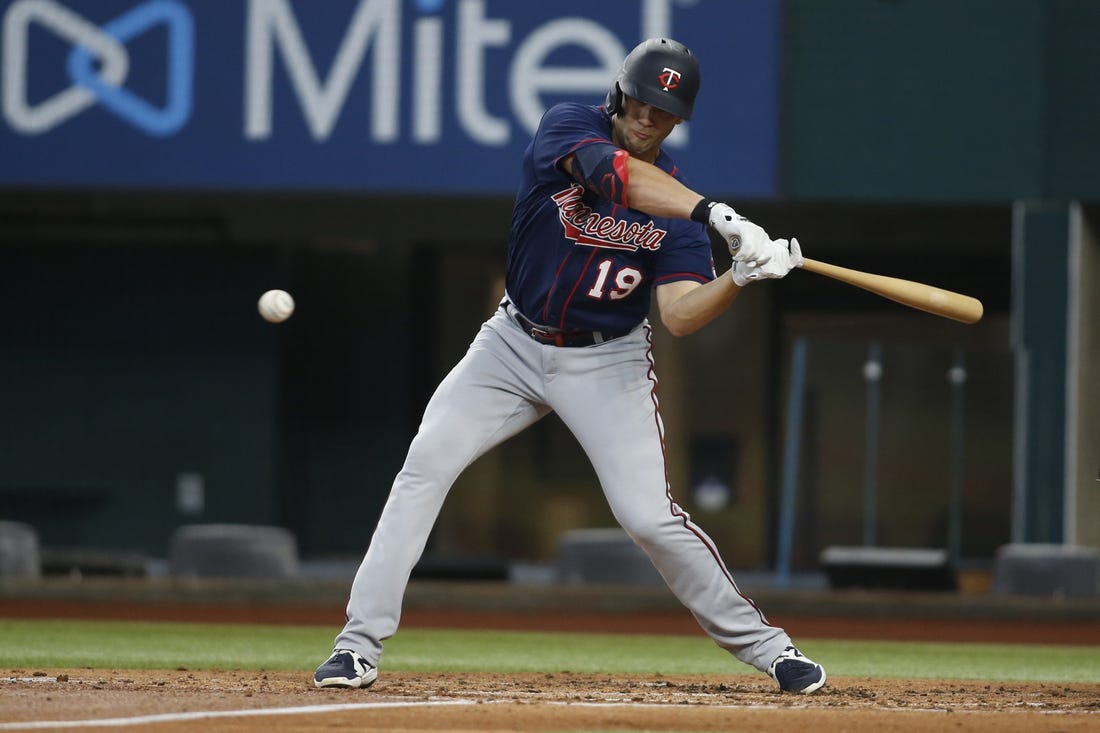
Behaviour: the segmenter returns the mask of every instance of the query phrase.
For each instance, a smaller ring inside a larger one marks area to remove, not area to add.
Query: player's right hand
[[[772,241],[763,228],[739,215],[728,204],[716,203],[709,209],[708,224],[725,239],[731,255],[735,261],[757,266],[765,265],[772,256]]]

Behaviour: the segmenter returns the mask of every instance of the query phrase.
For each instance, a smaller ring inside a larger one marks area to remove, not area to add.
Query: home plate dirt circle
[[[717,678],[679,675],[638,677],[560,673],[550,674],[384,673],[370,690],[314,690],[308,674],[283,672],[52,669],[48,670],[6,670],[0,684],[0,730],[154,730],[160,732],[212,730],[246,733],[277,730],[314,732],[339,729],[411,731],[424,730],[578,730],[771,731],[806,726],[827,730],[880,731],[971,730],[1004,733],[1042,731],[1092,731],[1100,727],[1100,686],[1091,684],[992,683],[968,681],[837,678],[815,696],[780,694],[769,679],[740,676]]]

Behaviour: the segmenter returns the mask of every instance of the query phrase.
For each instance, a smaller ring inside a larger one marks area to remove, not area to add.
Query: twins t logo
[[[681,73],[671,68],[665,67],[659,76],[658,79],[661,84],[664,91],[669,91],[676,88],[680,81]]]
[[[26,134],[43,134],[97,102],[119,117],[152,136],[166,136],[178,132],[188,120],[191,111],[194,58],[194,21],[187,7],[177,0],[151,0],[135,7],[100,28],[54,0],[18,0],[8,8],[3,25],[3,113],[14,128]],[[167,91],[165,107],[157,107],[124,87],[130,68],[130,58],[125,43],[161,23],[165,25],[167,32]],[[28,100],[29,30],[33,21],[73,44],[64,66],[71,86],[33,105]]]

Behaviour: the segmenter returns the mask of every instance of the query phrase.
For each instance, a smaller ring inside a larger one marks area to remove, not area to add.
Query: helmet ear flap
[[[612,84],[605,101],[605,108],[609,115],[613,116],[621,110],[622,106],[622,91],[617,79]]]

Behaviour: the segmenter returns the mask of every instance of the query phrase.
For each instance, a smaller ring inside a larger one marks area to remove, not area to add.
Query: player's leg
[[[535,422],[550,410],[539,399],[537,390],[542,378],[537,363],[537,344],[506,324],[496,323],[502,315],[488,321],[463,358],[437,388],[426,409],[418,433],[411,443],[404,465],[396,477],[368,549],[353,582],[347,610],[348,622],[335,641],[334,648],[356,651],[366,663],[376,668],[382,651],[382,642],[396,631],[399,622],[401,603],[412,569],[420,557],[448,491],[462,470],[486,451]]]
[[[647,327],[624,338],[592,349],[579,349],[561,370],[549,394],[552,406],[579,441],[592,462],[612,510],[618,521],[650,558],[675,595],[681,600],[711,637],[740,660],[763,671],[792,643],[783,629],[770,625],[755,604],[741,593],[711,540],[673,500],[667,484],[662,425],[658,409]]]

